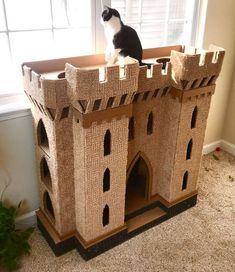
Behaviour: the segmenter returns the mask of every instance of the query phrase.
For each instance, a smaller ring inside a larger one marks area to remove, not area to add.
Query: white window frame
[[[111,6],[111,0],[92,0],[91,6],[92,24],[92,31],[93,53],[104,53],[106,46],[106,42],[105,40],[103,27],[100,22],[100,12],[102,9],[102,5]],[[25,97],[24,93],[0,93],[0,120],[2,119],[2,115],[7,115],[7,119],[9,119],[9,113],[13,113],[15,119],[15,113],[19,111],[22,116],[22,110],[27,109],[28,114],[29,103],[25,102]],[[194,19],[195,24],[193,26],[193,30],[196,34],[194,40],[191,42],[197,47],[202,47],[204,37],[204,33],[206,20],[206,14],[207,10],[208,0],[198,0],[198,6],[195,16],[197,16],[197,20]],[[0,33],[6,33],[7,35],[9,50],[11,50],[10,43],[9,32],[19,32],[22,30],[9,30],[7,23],[5,1],[7,0],[3,0],[4,16],[6,27],[6,31],[0,31]],[[60,28],[53,27],[53,23],[51,27],[52,28],[42,29],[40,30],[51,30],[52,32],[56,29],[70,29],[70,27]],[[50,0],[51,16],[53,16],[52,11],[52,1]],[[29,29],[25,31],[36,31],[40,29]]]

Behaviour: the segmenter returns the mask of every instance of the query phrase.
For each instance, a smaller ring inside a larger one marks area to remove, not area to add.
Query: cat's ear
[[[105,5],[104,6],[104,10],[110,11],[108,10],[111,8]]]

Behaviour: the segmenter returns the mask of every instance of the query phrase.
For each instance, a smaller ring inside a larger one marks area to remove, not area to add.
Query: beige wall
[[[26,116],[18,118],[2,121],[0,121],[0,192],[4,185],[3,169],[9,173],[11,178],[11,184],[5,192],[4,197],[10,200],[12,204],[18,204],[22,200],[26,200],[23,204],[21,212],[22,214],[37,209],[39,204],[38,197],[38,191],[36,173],[36,165],[34,147],[34,142],[32,120],[32,116]]]
[[[235,123],[235,118],[231,118],[235,115],[235,109],[233,108],[231,99],[233,98],[233,104],[235,101],[235,93],[232,94],[232,76],[234,75],[235,55],[235,37],[234,33],[235,25],[235,17],[234,13],[235,9],[235,0],[229,0],[223,1],[219,0],[208,0],[208,7],[204,39],[204,47],[207,48],[212,43],[222,47],[226,50],[226,54],[222,70],[218,80],[215,94],[212,99],[211,107],[209,115],[204,144],[208,144],[220,140],[225,136],[227,140],[235,144],[235,128],[231,129],[228,127]],[[229,109],[226,114],[228,100],[230,100]],[[226,121],[229,125],[225,125]],[[223,132],[225,128],[226,133]]]
[[[227,107],[227,111],[226,113],[224,125],[223,129],[223,133],[222,138],[226,141],[230,142],[231,144],[235,145],[235,68],[234,66],[233,79],[233,84],[230,92],[229,99]]]

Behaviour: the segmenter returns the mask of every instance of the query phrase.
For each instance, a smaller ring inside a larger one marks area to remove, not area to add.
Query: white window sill
[[[13,119],[26,116],[30,116],[31,114],[30,108],[30,104],[27,98],[24,94],[17,94],[19,95],[4,96],[0,96],[0,121],[4,121],[6,120]]]

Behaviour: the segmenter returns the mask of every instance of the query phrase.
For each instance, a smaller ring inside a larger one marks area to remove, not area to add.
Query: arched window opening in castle
[[[37,132],[38,140],[38,145],[45,149],[49,149],[49,143],[48,138],[45,127],[42,120],[40,119],[39,123],[38,124]]]
[[[41,178],[44,184],[51,190],[52,190],[52,185],[51,176],[47,161],[46,161],[45,157],[43,157],[40,164],[40,168]]]
[[[46,191],[44,194],[44,207],[49,216],[52,220],[55,220],[54,211],[54,210],[50,196],[48,192]]]
[[[148,117],[147,130],[147,134],[149,135],[153,133],[153,113],[151,112]]]
[[[104,137],[104,156],[109,155],[111,152],[111,134],[109,130],[107,130]]]
[[[103,192],[109,191],[110,189],[110,170],[107,168],[104,173],[103,180]]]
[[[103,221],[103,226],[105,226],[109,224],[109,207],[110,206],[106,205],[103,211],[103,216],[102,223]]]
[[[187,188],[188,178],[188,172],[187,170],[184,174],[182,184],[182,190],[185,190]]]
[[[128,139],[129,141],[134,139],[134,133],[135,135],[134,126],[134,117],[131,117],[129,121],[128,132]]]
[[[191,139],[188,144],[187,149],[186,156],[186,160],[187,160],[191,159],[192,147],[193,143],[192,139]]]
[[[196,122],[198,110],[198,107],[196,106],[193,111],[192,113],[191,124],[191,128],[195,128],[196,126]]]

